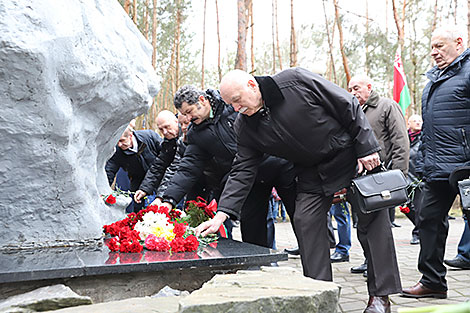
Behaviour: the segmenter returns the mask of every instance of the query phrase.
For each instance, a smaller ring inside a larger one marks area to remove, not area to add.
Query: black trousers
[[[425,184],[423,195],[423,200],[419,218],[420,222],[419,226],[420,242],[421,247],[418,262],[418,269],[422,274],[421,283],[428,288],[439,291],[447,291],[447,283],[445,278],[446,272],[446,268],[443,264],[446,241],[448,234],[448,213],[456,196],[457,191],[453,190],[447,181],[439,181],[426,183]]]
[[[290,162],[284,161],[279,162],[278,159],[272,159],[270,163],[265,164],[265,167],[260,167],[257,178],[241,210],[240,225],[241,229],[242,241],[266,247],[269,247],[267,233],[267,217],[271,192],[273,187],[275,187],[284,204],[295,233],[294,220],[294,213],[296,205],[295,201],[296,191],[295,174],[293,166]]]
[[[367,273],[368,277],[367,281],[368,291],[370,296],[386,296],[391,294],[400,293],[402,289],[399,272],[389,214],[389,210],[383,210],[373,213],[365,214],[356,208],[352,208],[358,213],[358,219],[357,234],[367,260]]]

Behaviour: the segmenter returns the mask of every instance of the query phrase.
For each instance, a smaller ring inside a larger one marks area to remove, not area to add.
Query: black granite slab
[[[113,274],[147,272],[152,272],[164,270],[200,267],[219,267],[239,265],[250,266],[269,265],[270,263],[287,260],[287,254],[267,248],[228,239],[220,238],[216,246],[208,246],[197,252],[175,253],[171,254],[163,252],[145,251],[141,253],[124,253],[112,252],[105,246],[89,248],[84,247],[62,248],[52,248],[36,250],[9,252],[0,252],[0,283],[30,281],[48,279],[80,277]]]

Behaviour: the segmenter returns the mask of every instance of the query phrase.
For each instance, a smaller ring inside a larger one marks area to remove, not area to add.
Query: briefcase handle
[[[387,170],[387,169],[382,161],[380,164],[380,165],[374,168],[370,171],[367,171],[365,168],[364,170],[361,174],[360,176],[364,176],[368,174],[370,174],[382,172],[386,172]]]

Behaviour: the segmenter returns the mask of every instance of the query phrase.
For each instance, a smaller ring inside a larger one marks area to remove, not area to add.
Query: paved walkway
[[[352,233],[353,244],[350,253],[350,262],[338,263],[333,264],[334,281],[342,287],[340,299],[340,312],[363,312],[367,304],[368,298],[366,282],[361,274],[350,274],[350,267],[363,263],[363,254],[354,229]],[[449,269],[447,276],[449,290],[447,299],[416,299],[404,298],[397,295],[391,296],[392,306],[392,312],[397,312],[397,308],[410,307],[419,307],[432,305],[453,304],[470,300],[470,270],[463,270]],[[403,288],[409,287],[415,284],[421,276],[417,269],[417,260],[420,247],[416,245],[410,245],[412,225],[410,221],[404,217],[395,221],[403,227],[393,229]],[[464,224],[463,219],[459,217],[454,220],[450,220],[450,226],[446,252],[446,258],[452,258],[456,255],[458,243],[463,232]],[[297,245],[295,240],[290,223],[276,223],[276,241],[278,250]],[[288,261],[280,262],[278,266],[287,266],[301,269],[300,257],[289,257]],[[234,228],[234,238],[239,239],[239,228]]]

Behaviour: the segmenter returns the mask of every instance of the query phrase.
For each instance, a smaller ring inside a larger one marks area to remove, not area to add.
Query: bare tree
[[[366,60],[365,65],[365,71],[368,76],[369,74],[369,47],[368,43],[369,31],[369,23],[368,4],[368,0],[366,0],[366,4],[365,2],[366,7],[365,10],[366,10],[365,15],[366,13],[365,24],[365,28],[366,26],[364,45],[365,43],[365,56]]]
[[[222,78],[221,61],[221,47],[220,32],[219,21],[218,4],[218,0],[215,0],[216,13],[217,23],[217,30],[218,48],[218,68],[219,82],[220,82]]]
[[[405,31],[404,33],[405,21],[405,17],[407,2],[407,0],[403,0],[403,2],[401,12],[401,16],[399,16],[397,7],[396,2],[398,0],[392,0],[392,5],[394,18],[397,29],[398,35],[398,39],[400,50],[400,54],[403,60],[404,45]]]
[[[180,76],[179,78],[180,66],[180,49],[181,27],[182,20],[181,15],[181,9],[180,0],[176,0],[177,11],[176,12],[176,28],[175,45],[176,49],[175,62],[175,72],[174,89],[174,93],[179,88],[179,84]]]
[[[274,14],[275,20],[275,28],[276,44],[276,48],[278,61],[280,70],[284,69],[283,68],[282,63],[282,56],[280,52],[279,38],[278,23],[278,15],[277,4],[277,0],[275,0],[275,16]]]
[[[297,46],[295,30],[294,23],[294,5],[293,0],[291,0],[291,27],[290,46],[290,66],[293,67],[297,66]]]
[[[467,34],[468,32],[467,41],[468,39],[467,47],[470,47],[470,0],[468,0],[467,3],[468,12],[467,13]]]
[[[155,69],[156,67],[156,54],[157,48],[156,50],[157,34],[157,0],[153,0],[152,19],[152,45],[153,49],[152,56],[152,64]]]
[[[326,10],[325,1],[327,0],[322,0],[324,12],[325,20],[325,24],[327,36],[328,45],[329,49],[328,49],[330,60],[329,64],[331,67],[334,80],[334,83],[337,83],[336,72],[334,63],[333,48],[333,42],[332,37],[330,34],[329,27],[329,23]],[[331,75],[327,78],[331,80]],[[334,28],[333,26],[333,30],[334,32]]]
[[[133,3],[133,20],[134,24],[137,24],[137,0],[134,0]]]
[[[204,4],[203,23],[203,29],[202,56],[202,60],[201,79],[201,88],[204,89],[204,84],[205,66],[205,39],[206,21],[206,12],[207,0],[204,0]]]
[[[276,71],[276,52],[275,35],[276,31],[275,30],[275,15],[276,9],[275,2],[278,0],[272,0],[272,46],[273,44],[272,51],[273,55],[272,62],[272,73],[273,75]]]
[[[149,15],[149,0],[145,0],[144,15],[144,35],[147,40],[148,40],[149,36],[149,21],[148,23]]]
[[[454,24],[457,24],[457,14],[458,0],[454,0],[454,10],[453,14],[454,18]]]
[[[251,30],[251,39],[250,43],[251,45],[250,49],[251,55],[251,73],[254,73],[255,71],[255,64],[254,45],[254,29],[253,10],[253,3],[251,0],[248,8],[249,16],[249,22],[250,20],[249,26]]]
[[[246,42],[247,20],[247,10],[246,1],[250,0],[237,0],[238,14],[238,29],[237,50],[235,64],[235,69],[240,69],[245,71],[247,70],[246,57]]]
[[[129,16],[130,6],[130,0],[125,0],[123,7],[127,15],[128,14]]]
[[[344,41],[343,34],[340,17],[339,14],[338,4],[337,0],[333,0],[335,9],[336,24],[338,29],[340,44],[340,49],[342,57],[343,65],[346,77],[346,85],[348,84],[351,78],[350,70],[349,69],[347,57],[344,50]]]

